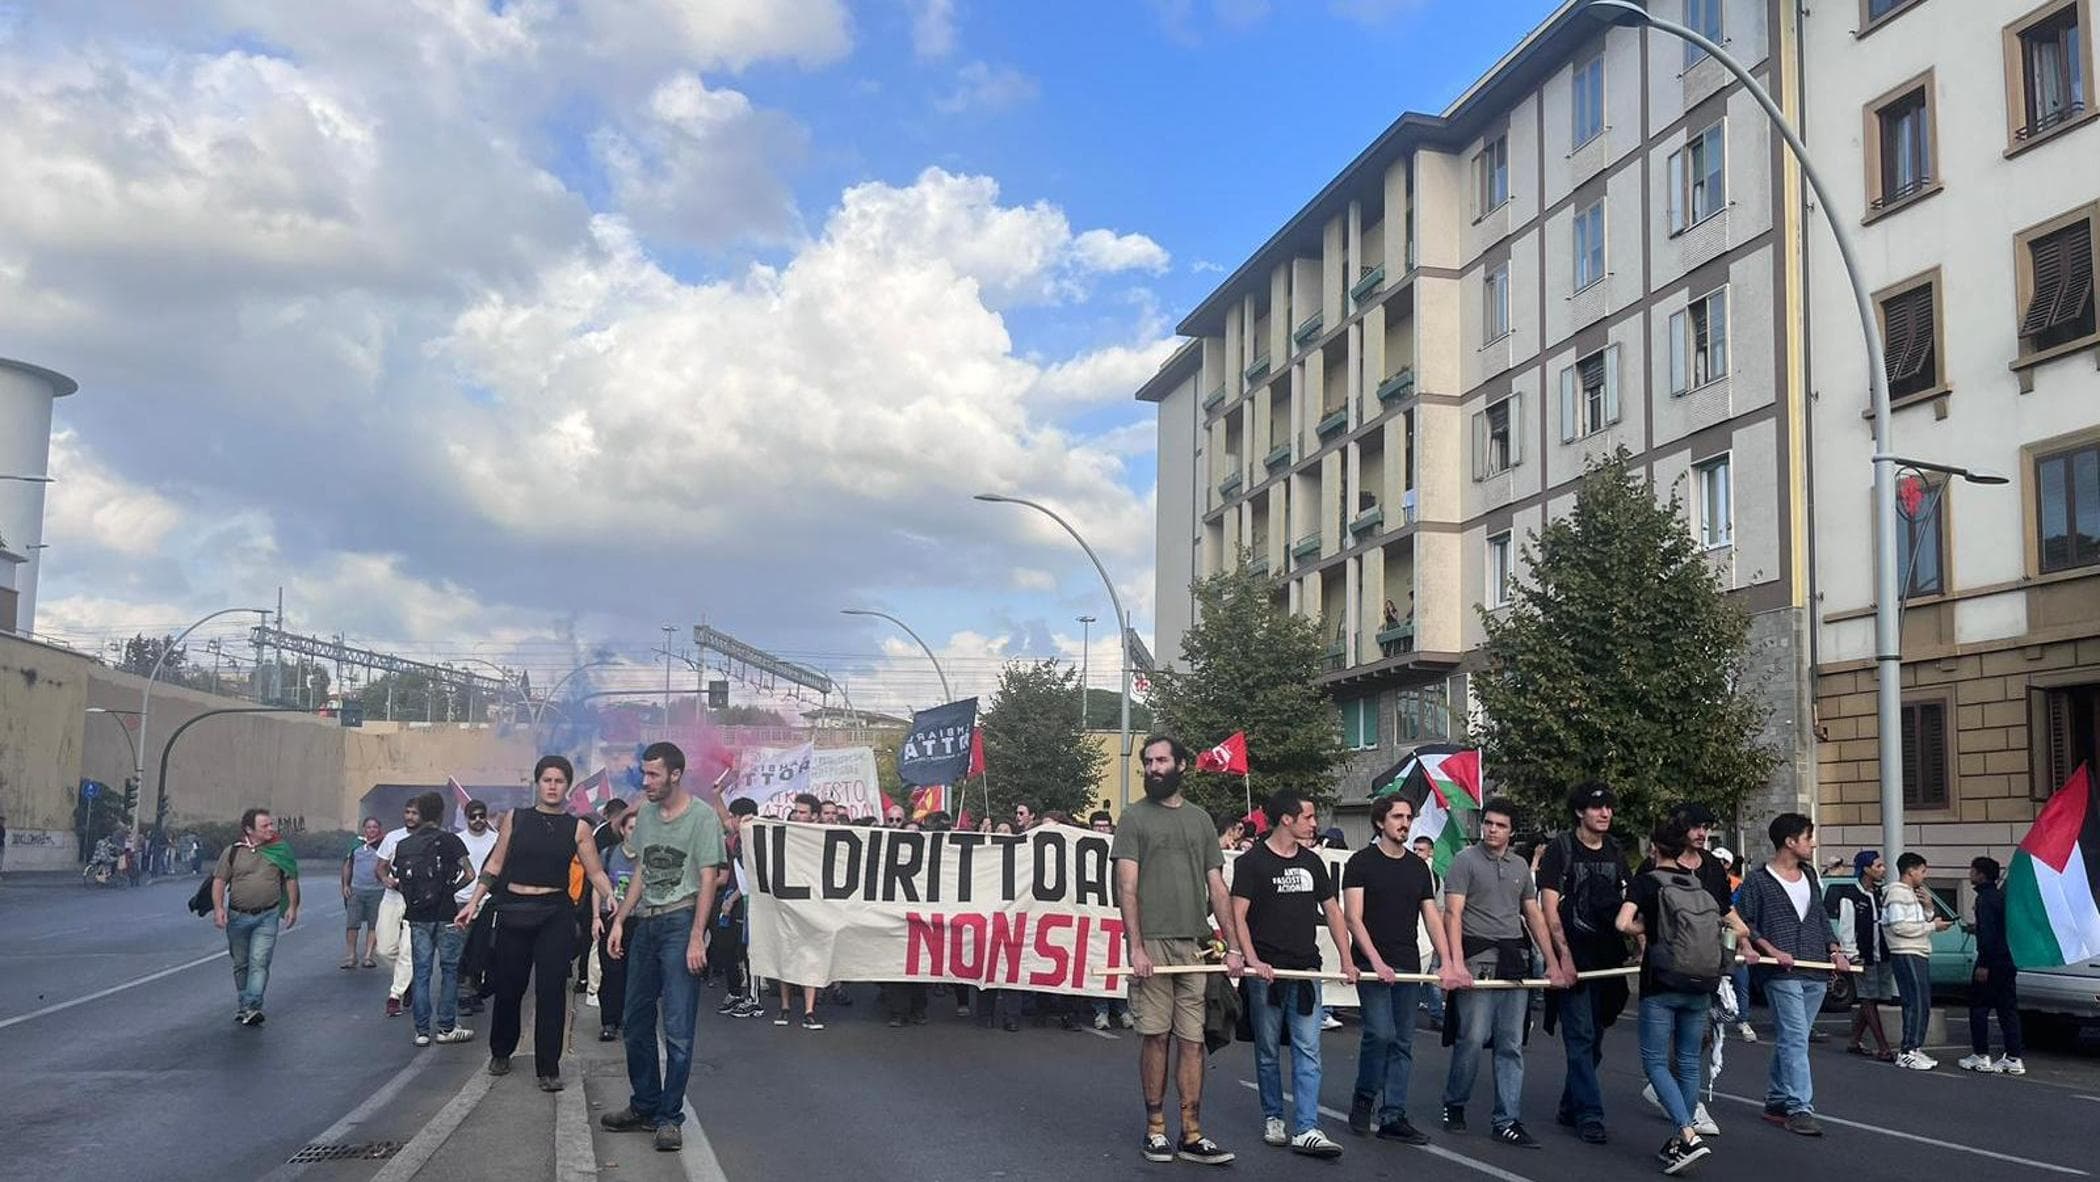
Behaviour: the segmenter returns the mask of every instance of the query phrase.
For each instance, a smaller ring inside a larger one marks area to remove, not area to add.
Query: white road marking
[[[680,1156],[688,1182],[727,1182],[727,1178],[721,1167],[706,1133],[688,1099],[684,1107],[684,1130],[687,1135]]]
[[[1119,1035],[1109,1031],[1100,1030],[1090,1026],[1080,1027],[1088,1033],[1101,1038],[1114,1041],[1120,1041]]]
[[[494,1080],[486,1071],[475,1071],[452,1099],[372,1178],[370,1182],[410,1182],[487,1094]]]
[[[1472,1169],[1503,1182],[1533,1182],[1533,1180],[1495,1165],[1477,1160],[1435,1144],[1413,1147],[1423,1153]],[[1319,1113],[1333,1119],[1346,1122],[1347,1114],[1323,1105],[1318,1107]],[[1241,1079],[1242,1085],[1251,1090],[1259,1090],[1256,1082]],[[1290,1092],[1285,1092],[1286,1103],[1290,1098]]]
[[[2073,1098],[2086,1101],[2100,1103],[2100,1096],[2080,1094],[2075,1094]]]
[[[585,1094],[583,1075],[580,1071],[575,1085],[566,1088],[557,1096],[554,1132],[554,1162],[556,1182],[585,1182],[598,1176],[591,1121]]]
[[[351,1132],[370,1119],[385,1105],[390,1102],[413,1080],[438,1059],[437,1055],[421,1054],[412,1058],[409,1063],[361,1103],[334,1124],[312,1139],[311,1144],[342,1143],[348,1139]],[[292,1164],[286,1163],[264,1177],[260,1182],[286,1182],[306,1172],[311,1163]]]
[[[1865,1131],[1944,1149],[2073,1176],[2091,1176],[2085,1170],[1975,1147],[1866,1123],[1851,1121],[1817,1112],[1814,1117],[1820,1122]],[[1762,1100],[1715,1091],[1712,1096],[1763,1109]]]
[[[229,957],[229,953],[223,950],[113,986],[0,1021],[0,1030],[99,1000],[127,990],[171,976],[182,971]]]

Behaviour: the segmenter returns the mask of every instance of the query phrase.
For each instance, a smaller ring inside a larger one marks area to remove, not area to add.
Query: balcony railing
[[[1287,442],[1273,449],[1265,456],[1264,461],[1265,468],[1272,472],[1288,464],[1291,460],[1292,452],[1291,445]]]
[[[1326,671],[1331,672],[1339,671],[1345,667],[1347,647],[1344,639],[1338,637],[1328,647],[1325,652],[1323,662]]]
[[[1243,375],[1248,382],[1255,382],[1269,374],[1271,362],[1269,356],[1265,354],[1256,358],[1243,370]]]
[[[1291,551],[1292,557],[1301,560],[1319,556],[1323,543],[1323,534],[1317,531],[1302,538],[1293,545]]]
[[[1243,488],[1244,480],[1240,472],[1234,471],[1221,481],[1218,486],[1220,497],[1229,498],[1235,495]]]
[[[1271,570],[1270,562],[1266,554],[1250,559],[1246,565],[1249,572],[1258,576],[1268,576]]]
[[[1293,335],[1293,342],[1303,347],[1320,334],[1324,323],[1324,312],[1316,311],[1298,326]]]
[[[1375,506],[1359,515],[1348,525],[1351,534],[1360,536],[1371,531],[1383,524],[1383,506]]]
[[[1387,378],[1377,387],[1376,396],[1381,403],[1395,400],[1412,394],[1415,382],[1414,369],[1408,365]]]
[[[1414,631],[1413,621],[1409,619],[1381,628],[1374,636],[1382,656],[1388,657],[1412,650]]]
[[[1227,388],[1221,384],[1204,397],[1201,405],[1206,411],[1214,409],[1225,401],[1227,394]]]
[[[1366,296],[1383,286],[1385,271],[1383,264],[1370,267],[1360,268],[1361,274],[1357,282],[1350,288],[1349,293],[1352,299],[1361,302]]]
[[[1323,439],[1341,430],[1347,426],[1348,414],[1346,405],[1333,411],[1316,424],[1315,431],[1318,436]]]

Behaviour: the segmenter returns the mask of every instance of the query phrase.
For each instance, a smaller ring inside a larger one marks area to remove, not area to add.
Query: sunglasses
[[[486,812],[474,811],[466,813],[468,820],[485,820],[487,816]]]

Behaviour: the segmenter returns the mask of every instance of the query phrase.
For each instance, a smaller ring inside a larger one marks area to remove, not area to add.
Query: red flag
[[[970,759],[965,776],[977,776],[985,773],[985,752],[982,727],[973,727]]]
[[[594,812],[600,803],[610,795],[609,776],[603,768],[575,783],[568,796],[568,807],[571,812],[580,816]]]
[[[1197,771],[1245,775],[1249,774],[1245,736],[1243,731],[1235,733],[1223,742],[1200,754],[1197,761]]]
[[[1257,807],[1245,816],[1242,820],[1257,838],[1265,836],[1269,829],[1270,825],[1264,809]]]
[[[910,819],[922,823],[936,812],[947,811],[947,786],[935,785],[912,789]]]
[[[1446,755],[1437,769],[1439,773],[1465,789],[1475,805],[1482,803],[1481,768],[1479,749],[1467,749]]]
[[[955,829],[959,831],[970,831],[973,827],[973,820],[972,815],[967,808],[964,808],[957,819]]]
[[[455,805],[455,817],[454,832],[462,832],[466,830],[465,808],[471,801],[471,796],[456,778],[448,776],[447,786],[453,797]]]

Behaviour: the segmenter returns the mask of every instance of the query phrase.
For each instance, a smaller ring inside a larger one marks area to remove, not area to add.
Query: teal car
[[[1952,926],[1932,936],[1930,979],[1935,995],[1964,995],[1972,982],[1976,958],[1975,937],[1965,927],[1952,897],[1954,888],[1929,885],[1936,915],[1949,921]],[[1825,1004],[1830,1008],[1847,1008],[1855,1001],[1855,981],[1847,974],[1833,982]],[[1837,908],[1832,893],[1835,888],[1857,884],[1854,876],[1848,874],[1824,877],[1826,913]]]

